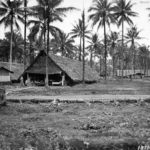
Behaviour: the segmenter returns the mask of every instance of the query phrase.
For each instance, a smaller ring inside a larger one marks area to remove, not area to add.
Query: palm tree
[[[114,48],[116,48],[119,36],[120,35],[116,32],[111,32],[110,36],[109,34],[108,37],[108,43],[110,47],[110,55],[112,56],[112,60],[113,72],[113,77],[115,73],[115,59],[116,49]]]
[[[22,63],[23,61],[23,57],[22,59],[23,53],[23,45],[24,41],[22,36],[20,32],[16,31],[13,31],[12,42],[12,53],[13,51],[12,56],[12,60],[16,62]],[[0,46],[0,49],[5,50],[5,52],[4,51],[2,52],[6,53],[8,54],[10,47],[11,32],[6,32],[5,35],[4,41],[3,39]]]
[[[118,22],[118,26],[122,26],[122,79],[123,77],[123,69],[124,65],[123,61],[124,61],[123,55],[124,43],[124,23],[126,22],[130,25],[134,24],[133,23],[133,22],[130,17],[134,17],[137,16],[137,13],[132,11],[133,3],[132,5],[131,1],[128,1],[128,2],[125,0],[117,0],[114,7],[114,12],[115,18],[116,18]]]
[[[23,58],[24,56],[23,60],[24,64],[24,70],[26,66],[26,59],[25,58],[27,57],[25,57],[27,42],[26,41],[27,27],[27,16],[29,16],[29,10],[27,8],[28,0],[24,0],[24,53]]]
[[[75,26],[74,24],[72,31],[69,33],[72,35],[72,39],[73,38],[79,37],[80,39],[80,45],[79,52],[79,56],[78,60],[81,61],[82,50],[82,46],[83,32],[83,22],[80,18],[78,21],[78,24],[77,22]],[[91,38],[89,36],[90,32],[87,28],[89,27],[86,25],[84,27],[84,32],[85,38],[89,38],[87,39]]]
[[[43,21],[41,17],[41,20],[40,18],[37,20],[29,20],[27,25],[30,26],[31,26],[29,35],[28,37],[30,42],[33,42],[38,39],[41,44],[41,48],[44,49],[46,49],[46,24],[44,23],[44,19]],[[49,25],[49,29],[51,34],[55,37],[58,32],[60,33],[61,31],[60,29],[52,25]],[[42,46],[43,45],[45,46]]]
[[[140,30],[139,32],[136,26],[132,26],[128,31],[126,36],[125,37],[126,41],[128,42],[126,43],[131,43],[131,47],[130,47],[132,51],[132,59],[133,57],[132,62],[132,68],[134,71],[134,75],[135,73],[135,59],[136,61],[135,55],[136,57],[135,45],[140,45],[135,41],[141,39],[140,35],[139,37]]]
[[[11,71],[12,61],[12,43],[13,33],[13,29],[14,25],[19,31],[20,29],[18,22],[19,21],[23,23],[24,21],[23,17],[22,19],[23,14],[22,7],[23,1],[21,0],[9,1],[11,0],[7,0],[4,2],[0,1],[0,24],[4,23],[5,27],[10,27],[11,34],[10,45],[10,54],[9,59],[10,65],[10,69]]]
[[[90,53],[90,65],[92,68],[93,58],[94,54],[95,56],[96,51],[100,51],[100,41],[97,33],[93,34],[90,40],[91,41],[87,41],[89,42],[89,46],[86,48],[89,49]]]
[[[71,58],[74,56],[74,52],[71,50],[74,50],[76,47],[72,44],[74,44],[74,40],[73,39],[69,37],[69,34],[65,34],[62,30],[62,32],[58,32],[58,35],[57,33],[54,39],[52,39],[52,48],[54,52],[55,53],[60,52],[62,56],[68,57]]]
[[[145,75],[147,71],[148,73],[148,62],[150,53],[147,46],[143,45],[144,46],[140,46],[139,49],[139,56],[138,54],[140,63],[141,66],[141,69],[145,70],[144,71],[144,73]]]
[[[107,77],[107,46],[106,31],[106,25],[110,25],[110,23],[114,23],[115,22],[114,18],[112,14],[113,10],[112,3],[108,2],[108,0],[93,0],[93,6],[90,7],[88,11],[94,13],[90,14],[89,19],[93,21],[92,25],[94,26],[94,25],[98,24],[98,28],[101,28],[99,27],[103,26],[104,32],[104,38],[105,54],[104,53],[105,60],[105,81]]]
[[[33,13],[34,11],[35,16],[38,16],[36,17],[40,19],[38,20],[43,20],[43,25],[44,23],[45,30],[44,34],[46,35],[46,30],[47,32],[47,47],[46,54],[47,52],[46,61],[46,74],[45,83],[48,87],[48,60],[49,46],[50,48],[49,44],[50,38],[49,40],[50,24],[55,21],[61,21],[62,23],[63,19],[62,19],[65,15],[65,13],[76,8],[72,7],[68,7],[64,8],[60,7],[58,7],[62,4],[63,0],[50,0],[52,1],[46,0],[37,0],[38,4],[37,6],[32,7]],[[45,40],[46,42],[46,39]]]

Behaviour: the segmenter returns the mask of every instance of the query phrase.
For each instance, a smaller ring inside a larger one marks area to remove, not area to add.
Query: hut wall
[[[11,81],[10,77],[9,72],[3,69],[0,69],[0,82],[10,82]]]

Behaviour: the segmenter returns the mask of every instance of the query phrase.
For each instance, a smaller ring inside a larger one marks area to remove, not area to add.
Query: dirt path
[[[125,100],[141,100],[150,99],[150,95],[69,95],[53,96],[41,96],[43,95],[39,96],[17,96],[14,95],[10,96],[6,96],[6,99],[12,102],[18,100],[33,101],[31,100],[47,101],[51,101],[57,99],[59,99],[61,101],[67,101],[65,100],[74,101],[102,101],[120,100],[122,101]]]

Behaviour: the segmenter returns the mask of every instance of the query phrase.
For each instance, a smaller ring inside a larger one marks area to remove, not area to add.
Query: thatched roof
[[[8,69],[4,67],[0,67],[0,70],[4,70],[10,73],[14,73]]]
[[[13,63],[12,64],[12,70],[10,70],[14,73],[11,73],[11,80],[18,80],[19,76],[23,73],[24,69],[24,68],[23,64]],[[0,62],[0,67],[2,67],[8,70],[9,70],[9,62]]]
[[[49,74],[52,74],[64,72],[74,81],[79,82],[77,81],[82,81],[82,62],[75,60],[70,59],[65,57],[58,56],[53,54],[49,54],[48,67],[49,65],[48,70]],[[38,73],[45,74],[45,59],[46,53],[43,51],[41,51],[34,61],[33,64],[26,69],[25,72],[32,73]],[[99,78],[98,74],[95,70],[91,68],[86,64],[85,67],[85,81],[89,82],[93,81],[97,81]],[[42,59],[40,58],[43,57]],[[41,63],[36,63],[39,62]]]

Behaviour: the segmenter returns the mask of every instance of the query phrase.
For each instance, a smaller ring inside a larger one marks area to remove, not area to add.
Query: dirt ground
[[[93,146],[93,150],[101,147],[101,149],[115,149],[113,150],[122,149],[136,149],[142,144],[146,145],[150,145],[150,103],[141,103],[101,103],[97,104],[87,103],[77,103],[71,104],[65,103],[51,104],[20,104],[8,103],[8,105],[0,108],[0,149],[5,150],[10,146],[14,150],[20,149],[24,147],[39,149],[40,150],[40,143],[43,143],[44,148],[41,150],[49,150],[51,145],[56,138],[61,143],[54,145],[54,149],[70,149],[74,150],[74,145],[76,145],[76,149],[92,149],[90,146]],[[68,140],[70,144],[66,144]],[[65,147],[66,145],[70,148]]]
[[[0,107],[0,150],[100,150],[134,150],[141,149],[138,147],[144,146],[148,149],[150,146],[150,103],[143,101],[136,101],[132,102],[122,101],[103,101],[95,103],[84,102],[80,103],[52,103],[42,103],[34,104],[29,101],[24,103],[10,103],[8,102],[6,107]],[[50,96],[61,95],[95,95],[99,94],[104,95],[104,94],[117,95],[150,95],[150,81],[143,79],[145,80],[137,80],[131,81],[127,80],[123,81],[102,81],[99,83],[87,85],[77,85],[73,87],[51,87],[47,88],[43,87],[31,87],[7,86],[6,91],[9,96],[14,96],[37,95],[35,96],[44,95]]]
[[[100,94],[105,95],[103,94],[122,95],[150,95],[150,79],[148,78],[144,78],[146,79],[135,79],[131,81],[128,79],[121,81],[123,80],[110,80],[106,81],[102,80],[100,82],[92,84],[86,84],[84,87],[82,84],[78,84],[72,87],[67,86],[63,87],[57,86],[51,86],[48,88],[42,87],[20,87],[19,85],[13,86],[8,86],[7,85],[6,90],[9,94],[7,95],[14,95],[18,96],[29,95],[43,95],[47,96],[64,95],[89,95],[94,94],[92,95]],[[22,90],[19,89],[22,88]]]

